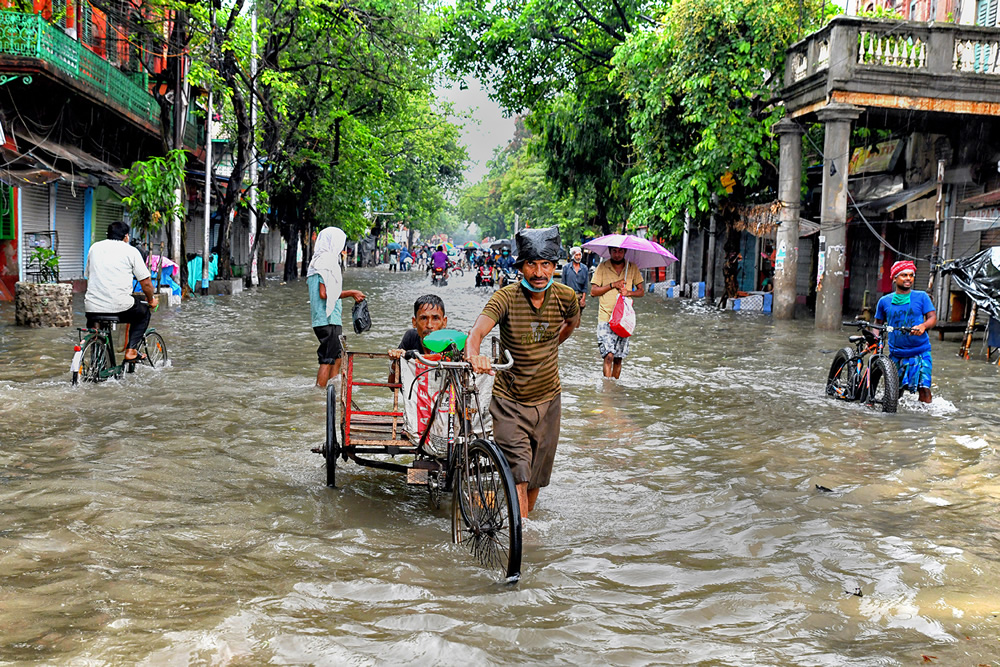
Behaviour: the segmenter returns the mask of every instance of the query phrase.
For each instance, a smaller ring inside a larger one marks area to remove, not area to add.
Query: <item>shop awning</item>
[[[923,184],[903,190],[897,193],[873,199],[862,201],[854,201],[852,207],[859,211],[871,213],[890,213],[908,204],[923,198],[936,191],[937,185],[936,181],[929,181]]]

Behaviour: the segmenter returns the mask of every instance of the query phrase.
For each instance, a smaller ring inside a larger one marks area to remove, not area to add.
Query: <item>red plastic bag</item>
[[[612,331],[617,335],[624,338],[631,336],[634,330],[636,322],[635,312],[632,303],[632,298],[619,294],[609,324]]]

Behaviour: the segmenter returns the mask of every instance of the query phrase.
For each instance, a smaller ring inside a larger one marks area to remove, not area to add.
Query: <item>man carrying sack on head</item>
[[[891,332],[887,341],[890,358],[899,370],[900,388],[919,395],[919,402],[928,403],[932,402],[931,385],[932,365],[930,340],[926,331],[936,325],[936,310],[926,292],[912,289],[915,279],[915,264],[911,261],[898,261],[891,266],[890,277],[895,291],[880,298],[876,307],[875,324],[887,324],[897,330]]]
[[[580,310],[578,299],[573,289],[553,280],[561,245],[557,226],[544,229],[524,229],[515,236],[519,255],[514,266],[525,276],[519,283],[510,284],[494,293],[475,322],[466,343],[466,357],[477,373],[490,373],[490,357],[480,354],[481,342],[499,324],[501,348],[510,352],[514,364],[511,370],[497,372],[490,406],[496,443],[504,453],[514,477],[522,518],[534,507],[540,488],[549,484],[561,424],[561,387],[558,370],[558,346],[565,341],[579,324]]]

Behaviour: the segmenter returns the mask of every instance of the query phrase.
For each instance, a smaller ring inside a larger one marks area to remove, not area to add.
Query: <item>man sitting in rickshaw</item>
[[[447,327],[447,319],[444,302],[441,298],[433,294],[428,294],[418,298],[414,303],[414,315],[412,319],[412,328],[405,332],[397,349],[387,351],[391,359],[401,359],[407,350],[414,350],[424,355],[429,354],[422,341],[429,334]]]

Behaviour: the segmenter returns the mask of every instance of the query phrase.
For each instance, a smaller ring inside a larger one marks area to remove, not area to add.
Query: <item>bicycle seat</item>
[[[855,344],[865,340],[865,337],[862,335],[853,335],[848,338],[850,343]]]
[[[94,315],[88,315],[87,318],[91,321],[97,323],[116,323],[120,322],[118,315],[114,314],[96,314]]]
[[[430,333],[422,341],[425,347],[433,352],[439,353],[443,352],[453,345],[456,350],[460,351],[464,349],[467,337],[466,333],[453,329],[444,329]]]

